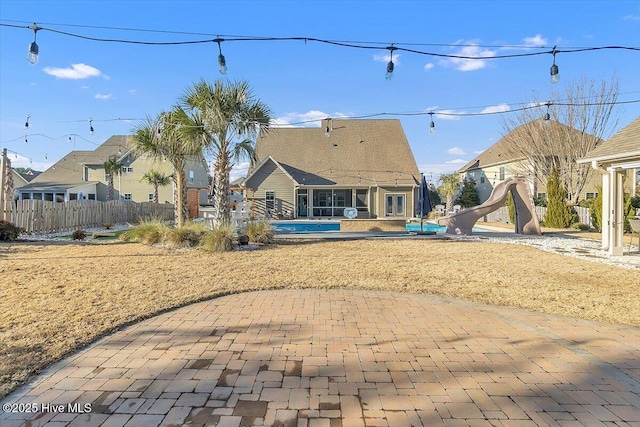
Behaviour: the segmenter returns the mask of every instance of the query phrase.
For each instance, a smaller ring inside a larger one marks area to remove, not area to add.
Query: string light
[[[27,136],[25,135],[24,139],[24,143],[27,144],[28,142]]]
[[[36,23],[28,27],[28,28],[34,31],[34,41],[29,45],[29,49],[27,59],[31,64],[35,64],[38,62],[39,48],[36,42],[37,35],[37,31],[43,28],[38,27]]]
[[[92,125],[92,121],[93,121],[90,117],[89,122],[90,127],[89,125],[89,127],[90,135],[94,135],[95,133],[94,129]]]
[[[543,119],[545,124],[550,122],[550,116],[549,109],[552,104],[551,102],[547,102],[545,105],[547,106],[546,114],[545,114]]]
[[[551,53],[552,53],[553,57],[553,64],[550,69],[551,81],[553,84],[557,83],[560,79],[559,73],[559,69],[555,62],[557,52],[556,47],[558,46],[554,46]]]
[[[430,125],[430,133],[435,133],[435,124],[433,120],[433,112],[430,112],[429,114],[431,118]]]
[[[219,38],[215,40],[217,42],[219,50],[218,61],[219,66],[219,70],[221,74],[226,75],[227,73],[226,59],[222,53],[221,48],[221,42],[225,40]]]
[[[29,123],[30,115],[27,115],[26,121],[24,127],[25,132],[29,130]]]
[[[390,51],[390,60],[387,65],[387,69],[386,76],[385,75],[386,80],[390,80],[392,78],[392,74],[394,70],[393,55],[393,51],[397,49],[397,48],[392,45],[386,48]]]

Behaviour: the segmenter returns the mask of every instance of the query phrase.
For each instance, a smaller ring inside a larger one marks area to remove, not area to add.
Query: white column
[[[624,208],[623,199],[624,192],[623,183],[623,175],[620,170],[612,169],[610,171],[610,181],[611,191],[610,198],[611,202],[610,209],[610,232],[609,241],[610,239],[609,253],[615,256],[619,256],[623,255]]]
[[[602,175],[602,220],[601,224],[602,244],[602,250],[609,250],[610,246],[610,224],[612,220],[610,215],[611,211],[611,204],[610,195],[611,191],[610,186],[611,181],[609,173]]]

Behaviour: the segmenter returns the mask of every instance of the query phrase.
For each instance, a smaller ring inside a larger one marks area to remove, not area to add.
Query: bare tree
[[[573,202],[578,202],[584,186],[595,174],[590,165],[576,163],[576,160],[582,157],[613,134],[618,124],[618,117],[614,109],[619,93],[618,81],[614,75],[609,82],[588,80],[584,77],[579,81],[566,83],[564,92],[551,92],[548,100],[544,101],[538,94],[534,92],[532,103],[522,106],[527,108],[502,120],[511,155],[525,159],[521,173],[534,176],[535,184],[543,183],[557,169],[564,187]]]

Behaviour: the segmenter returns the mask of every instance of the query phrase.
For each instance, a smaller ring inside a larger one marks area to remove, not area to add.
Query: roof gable
[[[587,154],[583,159],[586,161],[601,159],[613,159],[630,155],[640,156],[640,116],[609,139],[608,141],[604,142]]]
[[[324,119],[321,128],[272,128],[260,134],[256,143],[256,157],[261,161],[271,156],[296,181],[302,185],[416,185],[420,174],[407,140],[399,120],[358,120]]]

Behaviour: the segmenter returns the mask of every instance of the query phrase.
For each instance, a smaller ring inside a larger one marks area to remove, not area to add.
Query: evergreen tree
[[[602,231],[602,187],[597,185],[597,196],[593,199],[591,199],[589,206],[589,210],[592,224],[594,228],[598,231]]]
[[[515,216],[515,203],[511,191],[509,191],[507,197],[505,201],[505,205],[508,209],[510,222],[511,224],[515,224],[516,219]]]
[[[545,215],[544,222],[547,227],[560,228],[567,228],[574,222],[576,222],[576,217],[577,215],[572,207],[567,205],[566,200],[567,194],[560,180],[558,169],[554,169],[551,175],[548,179],[547,184],[548,203],[547,210]]]
[[[480,204],[479,194],[477,189],[475,180],[469,180],[465,179],[462,186],[460,195],[456,198],[454,203],[460,205],[465,208],[476,206]]]

